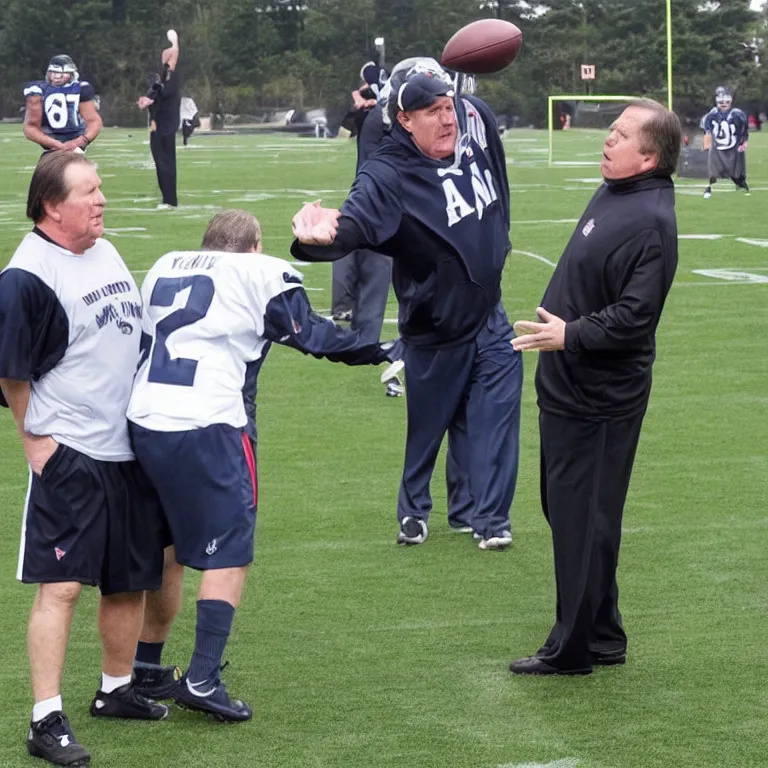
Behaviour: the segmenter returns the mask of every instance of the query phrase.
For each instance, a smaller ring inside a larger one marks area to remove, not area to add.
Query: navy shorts
[[[208,570],[239,567],[250,564],[253,560],[257,499],[256,467],[251,441],[242,430],[223,424],[217,424],[191,431],[163,432],[146,429],[129,422],[130,433],[136,455],[157,490],[167,520],[178,563],[200,570]]]
[[[60,444],[39,475],[32,473],[24,513],[17,577],[25,583],[50,583],[75,582],[99,587],[104,595],[158,589],[162,583],[163,563],[163,516],[158,497],[137,461],[110,462],[95,460],[64,444]]]

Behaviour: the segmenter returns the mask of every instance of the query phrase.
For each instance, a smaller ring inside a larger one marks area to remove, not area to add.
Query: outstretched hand
[[[324,208],[320,205],[321,201],[317,200],[312,203],[305,203],[297,214],[292,218],[292,230],[295,237],[301,244],[322,246],[333,244],[338,228],[338,220],[342,214],[338,209]]]
[[[542,351],[555,351],[565,349],[565,329],[566,323],[560,318],[550,313],[542,307],[536,309],[538,318],[543,322],[518,321],[514,324],[515,332],[519,335],[511,341],[513,348],[517,351],[537,350]]]

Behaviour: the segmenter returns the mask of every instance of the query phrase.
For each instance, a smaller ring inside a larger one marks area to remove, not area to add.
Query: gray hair
[[[682,133],[679,119],[676,114],[655,100],[643,98],[630,102],[629,106],[646,110],[651,113],[642,127],[643,142],[641,148],[642,152],[655,154],[657,159],[656,170],[665,174],[672,175],[676,170],[682,142]]]
[[[201,248],[205,250],[210,250],[240,253],[245,253],[258,247],[261,240],[261,227],[255,216],[248,211],[237,209],[229,209],[218,212],[210,221],[203,237]]]

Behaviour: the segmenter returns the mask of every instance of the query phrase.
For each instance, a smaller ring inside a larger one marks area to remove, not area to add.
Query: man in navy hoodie
[[[405,463],[398,501],[399,545],[419,545],[426,540],[432,503],[429,486],[438,451],[447,432],[454,469],[468,479],[472,503],[465,520],[452,519],[453,526],[473,531],[481,549],[501,549],[511,544],[510,510],[517,476],[522,367],[519,354],[510,346],[513,332],[501,302],[501,276],[509,249],[509,195],[504,152],[492,112],[481,100],[472,97],[456,98],[450,76],[433,60],[419,59],[394,68],[380,100],[385,133],[360,168],[349,195],[339,211],[308,203],[294,218],[293,256],[306,261],[333,261],[358,248],[370,248],[393,258],[393,284],[399,303],[399,326],[406,374],[408,423]]]

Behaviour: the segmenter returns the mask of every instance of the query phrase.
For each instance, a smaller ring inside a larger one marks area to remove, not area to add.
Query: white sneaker
[[[457,526],[455,527],[449,524],[449,528],[452,532],[464,534],[473,533],[473,528],[470,526]]]
[[[402,520],[397,538],[397,544],[402,545],[418,545],[423,543],[426,539],[428,535],[428,531],[426,523],[421,519],[408,516]]]
[[[173,207],[176,207],[166,203],[161,203],[157,205],[155,210],[171,210],[175,208]]]
[[[386,396],[391,397],[400,397],[404,394],[405,390],[400,374],[404,368],[404,362],[401,360],[397,360],[390,365],[380,376],[380,382],[386,386]]]
[[[502,532],[487,539],[480,540],[478,546],[482,550],[502,550],[510,546],[512,542],[511,531],[502,531]]]
[[[711,191],[707,190],[708,191],[705,191],[703,195],[703,199],[710,199],[711,197]]]
[[[380,377],[381,384],[385,384],[392,379],[399,378],[398,376],[403,370],[405,366],[403,360],[396,360],[387,367]]]

